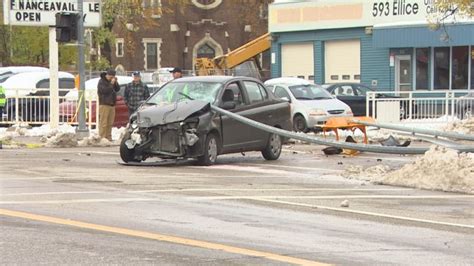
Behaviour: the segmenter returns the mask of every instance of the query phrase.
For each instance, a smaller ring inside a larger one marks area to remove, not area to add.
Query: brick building
[[[118,23],[114,25],[113,31],[116,37],[116,44],[112,45],[111,58],[112,65],[119,69],[127,71],[139,70],[144,71],[153,71],[162,67],[172,67],[177,66],[192,71],[195,57],[213,57],[224,54],[267,32],[267,17],[268,3],[273,1],[237,0],[233,1],[213,0],[190,0],[187,5],[170,4],[170,1],[144,0],[145,9],[153,10],[152,25],[142,25],[144,20],[140,18],[129,24]],[[269,69],[269,57],[267,53],[263,58],[263,68]]]

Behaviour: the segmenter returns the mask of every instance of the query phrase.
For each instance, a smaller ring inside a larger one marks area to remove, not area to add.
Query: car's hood
[[[145,106],[137,112],[138,118],[138,127],[150,127],[172,123],[182,121],[189,117],[201,112],[206,112],[210,111],[210,103],[196,100],[190,101],[183,101],[163,106]]]
[[[308,108],[313,109],[320,108],[318,109],[331,110],[335,110],[342,109],[346,110],[349,109],[349,106],[341,101],[337,99],[326,99],[324,100],[300,100],[297,102]]]

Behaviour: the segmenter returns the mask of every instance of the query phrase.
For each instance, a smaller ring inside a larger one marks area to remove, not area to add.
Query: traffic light
[[[78,14],[76,13],[56,13],[56,38],[57,42],[68,42],[77,40],[77,32]]]

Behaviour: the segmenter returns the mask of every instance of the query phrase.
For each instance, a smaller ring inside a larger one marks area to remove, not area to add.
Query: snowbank
[[[466,134],[474,134],[474,118],[471,118],[467,120],[456,121],[452,123],[450,123],[443,128],[443,130]]]
[[[75,147],[78,145],[78,141],[76,137],[75,133],[59,133],[55,135],[48,138],[44,140],[46,142],[45,146],[48,147],[60,147],[62,148]]]
[[[43,142],[45,147],[64,147],[89,146],[102,147],[118,145],[126,130],[126,128],[112,128],[112,142],[106,139],[101,139],[98,135],[97,130],[90,130],[90,137],[80,140],[78,140],[76,136],[76,127],[66,124],[62,124],[56,129],[51,129],[50,125],[46,124],[38,127],[30,127],[26,124],[20,124],[7,128],[0,128],[0,141],[7,143],[14,142],[15,138],[22,137],[41,137],[40,141]]]
[[[124,128],[113,128],[112,133],[112,142],[107,139],[102,138],[98,135],[96,130],[91,131],[89,137],[79,140],[76,137],[75,133],[65,132],[58,132],[57,134],[44,139],[42,140],[47,144],[44,146],[51,147],[77,147],[75,146],[85,147],[89,146],[96,147],[106,147],[116,145],[118,145],[126,129]]]
[[[450,192],[460,192],[474,194],[474,154],[470,153],[462,153],[442,147],[433,146],[425,154],[412,163],[406,165],[400,169],[392,172],[389,166],[379,165],[365,169],[359,166],[352,166],[347,168],[343,176],[349,178],[359,179],[382,184],[402,186],[433,190],[438,190]]]

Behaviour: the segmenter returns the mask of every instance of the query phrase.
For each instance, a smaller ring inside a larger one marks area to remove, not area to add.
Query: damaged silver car
[[[152,157],[157,157],[165,159],[182,159],[195,158],[200,165],[210,165],[215,163],[218,155],[230,153],[252,151],[261,151],[264,158],[268,160],[277,160],[281,154],[282,140],[278,135],[268,133],[236,121],[224,115],[218,114],[211,109],[211,104],[262,123],[291,131],[290,108],[288,103],[277,98],[263,86],[261,82],[255,79],[244,77],[216,76],[197,77],[181,78],[168,83],[150,97],[130,119],[129,125],[120,147],[120,154],[123,162],[140,162]]]

